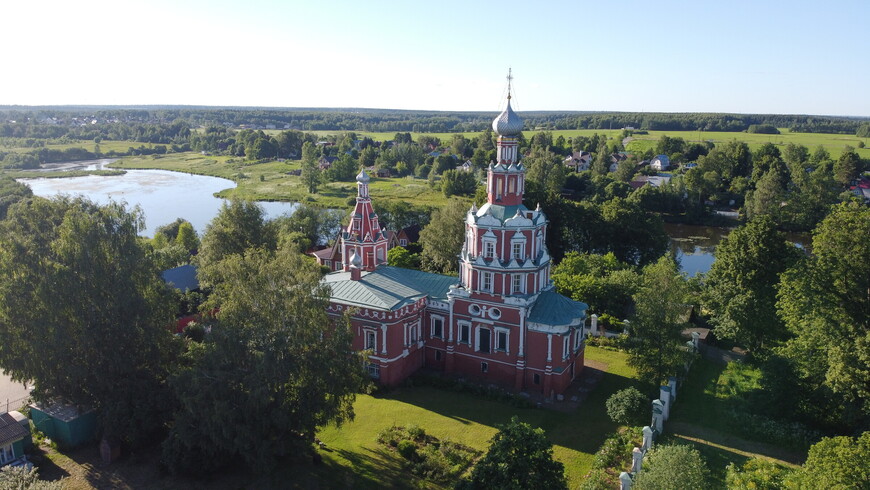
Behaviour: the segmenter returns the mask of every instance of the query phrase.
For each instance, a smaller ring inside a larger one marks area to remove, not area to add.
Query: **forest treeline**
[[[33,138],[67,138],[84,140],[96,138],[169,144],[179,137],[185,137],[190,128],[212,126],[294,129],[305,131],[438,132],[467,132],[480,131],[491,123],[492,112],[450,112],[366,109],[207,108],[199,107],[167,107],[135,108],[97,106],[35,107],[7,107],[0,107],[0,137]],[[548,111],[522,112],[527,128],[549,130],[634,128],[639,130],[694,131],[748,131],[752,125],[789,129],[797,132],[855,134],[863,126],[870,128],[870,118],[803,115],[697,113],[576,112]]]

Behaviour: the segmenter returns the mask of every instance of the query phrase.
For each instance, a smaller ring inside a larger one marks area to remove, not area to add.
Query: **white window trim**
[[[481,352],[487,354],[491,354],[493,351],[492,347],[493,335],[493,331],[489,328],[478,325],[474,330],[474,348],[475,352]],[[482,352],[480,348],[481,345],[480,340],[480,334],[482,330],[486,330],[490,332],[490,340],[487,352]]]
[[[563,339],[563,359],[567,359],[570,355],[571,354],[570,341],[570,335],[568,336],[564,336]]]
[[[510,352],[510,331],[508,328],[500,327],[494,327],[495,334],[494,351],[503,352],[509,354]],[[505,349],[498,349],[498,338],[499,334],[505,334]]]
[[[482,244],[482,254],[485,259],[497,259],[497,251],[496,240],[489,238],[484,238]],[[492,253],[489,253],[490,249]]]
[[[511,248],[511,258],[519,261],[525,259],[525,244],[524,240],[516,239],[512,239]],[[520,247],[517,252],[516,247]]]
[[[480,271],[479,280],[479,290],[483,292],[493,293],[494,289],[494,273],[489,271]],[[489,287],[486,287],[486,283],[485,278],[489,277]]]
[[[377,330],[370,328],[363,328],[364,349],[369,350],[375,353],[378,353],[377,346],[378,341],[377,338]],[[373,335],[373,345],[370,346],[368,345],[369,335]]]
[[[443,339],[445,331],[445,317],[438,315],[430,315],[430,338],[438,338]],[[436,335],[435,326],[436,321],[439,321],[441,325],[441,331],[440,335]]]
[[[463,344],[470,345],[472,344],[473,332],[471,323],[466,321],[457,321],[457,336],[458,342]],[[462,338],[462,330],[463,326],[467,328],[468,335],[467,340],[463,341]]]
[[[511,294],[525,294],[525,274],[519,273],[521,274],[511,274]]]

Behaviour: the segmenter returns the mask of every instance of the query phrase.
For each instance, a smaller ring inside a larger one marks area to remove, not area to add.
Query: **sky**
[[[512,106],[519,111],[540,110],[767,113],[870,116],[870,23],[870,0],[799,0],[589,1],[585,0],[537,1],[442,0],[438,2],[359,0],[10,0],[0,6],[0,105],[178,105],[383,108],[455,111],[499,111],[503,106],[508,68],[514,73]]]

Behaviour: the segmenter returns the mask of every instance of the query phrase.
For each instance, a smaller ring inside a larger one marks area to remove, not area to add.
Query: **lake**
[[[31,187],[36,196],[50,197],[62,194],[73,195],[83,195],[100,204],[105,204],[110,201],[125,202],[130,206],[139,205],[145,214],[146,228],[139,233],[144,236],[152,236],[157,227],[173,222],[179,217],[188,220],[201,235],[206,226],[216,215],[225,199],[215,197],[215,193],[236,186],[234,182],[226,179],[161,170],[127,170],[126,174],[117,176],[89,176],[66,178],[39,178],[18,180]],[[43,166],[48,170],[101,170],[114,160],[98,160],[94,161],[57,164]],[[275,202],[259,201],[268,218],[274,218],[286,213],[292,213],[299,204],[288,202]]]
[[[714,254],[716,246],[731,232],[733,228],[728,228],[665,223],[665,230],[670,239],[670,245],[671,251],[681,265],[683,271],[692,276],[709,271],[715,258]],[[786,239],[805,250],[809,250],[811,243],[811,236],[807,234],[786,233]]]

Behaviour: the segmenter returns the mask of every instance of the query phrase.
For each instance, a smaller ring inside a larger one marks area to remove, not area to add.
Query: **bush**
[[[415,460],[417,455],[417,447],[415,443],[409,440],[402,440],[398,442],[397,449],[399,453],[403,457],[408,460]]]
[[[407,428],[394,426],[381,431],[378,436],[378,442],[390,448],[394,448],[403,457],[403,466],[413,474],[430,481],[442,484],[456,482],[459,478],[476,459],[480,457],[481,452],[472,448],[446,440],[440,441],[435,437],[426,434],[425,430],[417,426],[411,426]]]
[[[761,490],[776,490],[782,488],[786,488],[786,481],[793,472],[792,470],[769,461],[757,458],[754,458],[747,461],[740,467],[733,463],[729,464],[726,468],[726,484],[727,488],[751,488]]]
[[[608,415],[614,422],[624,425],[642,425],[650,416],[650,399],[634,387],[630,387],[619,391],[610,396],[606,402],[606,407]]]
[[[699,452],[690,446],[682,445],[663,445],[657,447],[648,453],[644,460],[643,469],[637,476],[632,488],[636,490],[653,489],[708,489],[708,477],[709,471],[704,460]]]

